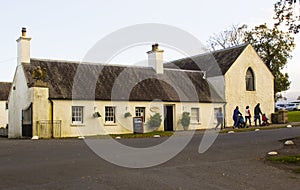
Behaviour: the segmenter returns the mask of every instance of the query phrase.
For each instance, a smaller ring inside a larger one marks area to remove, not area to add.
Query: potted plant
[[[96,113],[93,113],[93,117],[96,118],[102,117],[100,116],[102,115],[98,112],[94,112]]]
[[[124,115],[125,118],[133,116],[132,115],[130,112],[126,112]]]
[[[148,126],[154,129],[156,129],[160,126],[162,121],[161,116],[159,113],[155,113],[152,117],[151,115],[150,118],[147,123]]]
[[[182,117],[180,121],[182,126],[183,126],[184,130],[188,130],[188,128],[190,124],[190,113],[188,112],[183,112],[182,115]]]

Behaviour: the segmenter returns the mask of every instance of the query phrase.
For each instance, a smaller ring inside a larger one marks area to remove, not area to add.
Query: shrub
[[[188,112],[183,112],[182,115],[181,121],[180,119],[181,124],[185,130],[187,130],[190,124],[190,115],[189,117],[190,113]]]
[[[161,116],[159,113],[155,113],[152,117],[151,115],[150,118],[147,123],[147,125],[151,127],[152,128],[158,128],[160,125],[162,121]]]
[[[126,112],[124,115],[125,118],[133,116],[132,115],[130,112]]]

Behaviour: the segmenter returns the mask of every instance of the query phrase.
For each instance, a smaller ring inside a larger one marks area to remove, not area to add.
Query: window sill
[[[79,124],[81,123],[71,123],[70,125],[73,127],[78,127],[85,126],[85,124],[83,123]]]
[[[117,126],[117,123],[105,123],[104,126]]]

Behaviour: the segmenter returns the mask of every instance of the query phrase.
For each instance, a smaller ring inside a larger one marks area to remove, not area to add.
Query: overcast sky
[[[135,0],[120,1],[112,0],[109,1],[99,0],[60,1],[62,0],[40,1],[28,0],[24,1],[10,0],[10,1],[0,1],[0,17],[1,29],[0,33],[2,38],[0,45],[0,81],[12,81],[16,65],[16,40],[20,35],[21,27],[27,27],[28,35],[32,37],[31,46],[31,57],[38,58],[70,60],[81,61],[90,48],[99,40],[113,32],[121,28],[132,25],[144,23],[157,23],[171,25],[186,31],[193,35],[205,44],[209,36],[213,34],[221,31],[233,24],[246,24],[253,26],[266,22],[268,23],[272,20],[273,12],[273,5],[275,1],[269,0],[254,0],[250,1],[232,0],[223,1],[191,0],[180,1],[168,0],[153,0],[149,1]],[[287,68],[292,83],[291,88],[287,95],[295,97],[300,96],[300,46],[300,33],[296,38],[296,42],[297,46],[293,53],[293,59],[289,61]],[[124,56],[115,60],[118,62],[130,63],[136,58],[131,56]],[[140,59],[146,59],[146,55],[137,51],[138,56],[136,62]],[[165,50],[165,54],[168,59],[176,59],[175,54],[169,54]]]

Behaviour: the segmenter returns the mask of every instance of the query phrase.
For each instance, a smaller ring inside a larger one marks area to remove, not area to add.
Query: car
[[[286,110],[291,111],[300,110],[300,103],[288,103],[285,108]]]
[[[285,110],[286,104],[280,103],[281,104],[276,104],[275,107],[275,111],[281,110]]]

